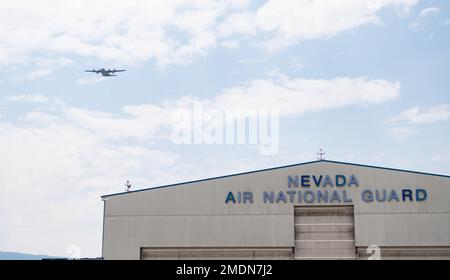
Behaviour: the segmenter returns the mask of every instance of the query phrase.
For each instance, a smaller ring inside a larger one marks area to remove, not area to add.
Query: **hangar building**
[[[324,160],[316,161],[183,183],[103,196],[104,206],[104,221],[102,254],[104,259],[312,259],[450,259],[450,176]]]

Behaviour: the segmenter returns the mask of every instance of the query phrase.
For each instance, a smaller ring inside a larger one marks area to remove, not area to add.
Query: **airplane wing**
[[[85,72],[97,73],[100,71],[92,70],[85,70]]]
[[[115,70],[111,70],[112,73],[121,72],[127,71],[125,70],[119,70],[113,69]]]

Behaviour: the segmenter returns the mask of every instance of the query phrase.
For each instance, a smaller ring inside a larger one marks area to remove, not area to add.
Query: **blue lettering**
[[[313,175],[313,179],[316,186],[317,187],[319,187],[321,183],[323,177],[321,174],[318,178],[318,181],[315,175]]]
[[[247,203],[245,202],[249,201],[249,203],[253,203],[253,193],[251,192],[244,192],[243,195],[243,203]]]
[[[288,177],[288,188],[290,188],[293,183],[294,187],[298,187],[297,188],[299,187],[299,183],[298,176],[293,176],[295,177],[289,176]]]
[[[402,200],[405,201],[406,201],[406,197],[407,198],[411,201],[413,201],[413,197],[412,192],[413,194],[412,190],[408,189],[403,189],[402,192]]]
[[[310,190],[305,190],[303,196],[303,200],[307,203],[313,203],[315,200],[315,196],[314,192]]]
[[[310,176],[308,175],[302,175],[301,178],[301,186],[304,187],[310,187]]]
[[[382,195],[384,196],[380,197],[380,190],[376,189],[378,190],[375,190],[375,195],[376,199],[378,202],[382,202],[386,201],[387,195],[386,190],[383,189],[382,191]]]
[[[345,203],[349,203],[353,202],[351,198],[349,197],[347,197],[347,191],[345,190],[343,190],[343,202]]]
[[[323,202],[328,203],[328,191],[326,190],[323,191],[319,190],[317,192],[317,200],[319,203],[323,201]]]
[[[269,203],[274,203],[274,193],[273,191],[269,192],[265,191],[263,193],[263,201],[264,203],[271,202]]]
[[[391,190],[390,194],[388,198],[388,202],[392,201],[393,200],[399,201],[399,198],[397,192],[395,190]]]
[[[285,193],[282,191],[281,190],[278,194],[276,201],[278,204],[281,201],[285,202],[286,203],[287,203],[287,199]]]
[[[332,193],[330,200],[330,203],[333,203],[334,201],[338,202],[342,202],[341,201],[338,191],[334,190]]]
[[[373,194],[371,190],[365,190],[361,192],[361,199],[365,202],[373,202]]]
[[[227,202],[232,201],[234,203],[236,203],[234,196],[232,192],[229,192],[226,198],[225,203],[229,203]]]
[[[419,201],[425,201],[427,198],[427,194],[426,190],[422,189],[417,189],[416,192],[416,200]]]
[[[296,193],[296,191],[288,191],[286,192],[289,196],[289,200],[291,204],[292,203],[294,202],[294,197]]]
[[[346,177],[343,175],[336,175],[336,183],[335,181],[336,187],[342,187],[346,185]]]
[[[330,176],[328,175],[326,175],[323,183],[323,187],[327,187],[325,186],[329,184],[332,188],[334,186]]]
[[[348,185],[349,187],[353,185],[356,185],[354,186],[359,187],[359,183],[355,175],[352,174],[349,179]]]

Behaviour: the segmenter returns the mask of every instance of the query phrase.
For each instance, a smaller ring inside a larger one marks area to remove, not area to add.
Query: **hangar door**
[[[292,259],[293,251],[292,253],[292,248],[225,248],[220,248],[141,248],[141,260],[147,260],[178,259],[186,260],[205,259],[215,259],[224,260],[229,259],[244,260],[267,259]]]
[[[354,259],[356,256],[355,246],[354,221],[354,215],[353,206],[315,206],[313,207],[295,207],[294,211],[295,231],[295,259]]]

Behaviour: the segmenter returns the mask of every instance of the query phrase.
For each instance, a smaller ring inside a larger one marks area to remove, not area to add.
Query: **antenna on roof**
[[[320,149],[319,153],[318,151],[317,154],[317,160],[321,161],[325,159],[325,151],[324,153],[323,149]]]
[[[127,180],[125,184],[126,188],[126,191],[129,192],[132,186],[129,180]]]

